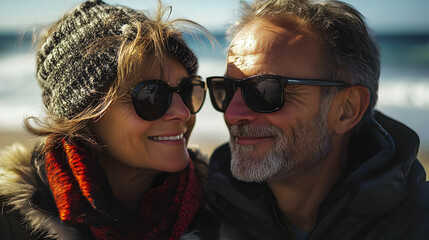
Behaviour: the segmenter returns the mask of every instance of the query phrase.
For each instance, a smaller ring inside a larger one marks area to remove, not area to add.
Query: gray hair
[[[286,20],[290,20],[298,22],[302,26],[306,26],[313,30],[318,36],[326,53],[325,57],[322,64],[322,74],[325,79],[345,82],[349,85],[358,85],[368,88],[370,95],[370,104],[364,115],[364,119],[371,118],[377,100],[378,82],[380,74],[380,55],[378,46],[373,37],[370,33],[363,16],[354,8],[346,3],[338,1],[331,1],[317,2],[310,0],[255,0],[251,5],[241,0],[241,17],[226,33],[231,40],[244,26],[257,19],[265,19],[281,26],[282,22]],[[322,96],[326,96],[336,91],[335,88],[325,88],[322,93]]]

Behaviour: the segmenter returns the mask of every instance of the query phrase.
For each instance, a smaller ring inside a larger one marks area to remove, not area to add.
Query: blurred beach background
[[[429,92],[429,19],[427,15],[429,8],[429,1],[425,0],[402,1],[398,0],[346,0],[364,15],[380,46],[382,57],[382,66],[377,109],[400,121],[416,131],[420,135],[421,145],[418,157],[425,165],[429,166]],[[40,116],[43,111],[39,87],[35,78],[34,48],[32,44],[32,31],[38,30],[59,18],[67,10],[81,2],[74,0],[16,0],[12,1],[0,0],[0,145],[0,149],[17,141],[29,147],[38,140],[24,132],[22,125],[23,118],[33,115]],[[239,0],[198,1],[194,0],[164,0],[164,4],[173,6],[172,18],[185,18],[193,20],[208,28],[218,41],[214,49],[204,37],[196,39],[188,36],[188,41],[200,60],[199,74],[204,77],[224,74],[226,50],[229,42],[225,39],[225,30],[238,17]],[[208,95],[204,106],[197,116],[197,122],[189,143],[199,145],[205,154],[210,155],[215,147],[229,140],[228,132],[223,121],[223,116],[212,108]],[[156,6],[157,0],[105,0],[111,4],[119,4],[138,9],[150,9],[149,14]]]

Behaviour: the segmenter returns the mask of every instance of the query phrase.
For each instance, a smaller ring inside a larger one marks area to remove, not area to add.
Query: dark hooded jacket
[[[321,239],[325,240],[336,239],[346,240],[351,239],[379,240],[384,239],[429,239],[429,186],[424,169],[416,157],[419,145],[419,139],[416,133],[404,125],[377,112],[373,119],[364,123],[360,131],[353,136],[349,145],[349,156],[347,166],[338,180],[325,199],[320,204],[315,226],[306,239]],[[272,193],[266,184],[246,183],[235,180],[232,176],[230,170],[230,150],[227,143],[215,151],[210,161],[210,178],[205,190],[209,193],[211,206],[223,219],[221,235],[223,239],[296,239],[290,225],[281,220],[278,206]]]

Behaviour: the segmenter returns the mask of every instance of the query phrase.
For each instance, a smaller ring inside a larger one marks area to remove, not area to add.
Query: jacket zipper
[[[317,235],[321,235],[318,232],[321,224],[325,222],[324,219],[331,216],[336,216],[339,212],[349,201],[351,194],[349,191],[344,197],[337,201],[329,207],[327,211],[320,217],[316,223],[315,227],[313,229],[310,233],[306,240],[317,239],[319,239]]]
[[[290,228],[286,228],[285,224],[282,223],[282,219],[281,216],[279,216],[276,210],[275,205],[272,205],[272,209],[276,220],[278,224],[279,224],[281,228],[287,235],[290,239],[291,240],[295,240],[295,237]]]

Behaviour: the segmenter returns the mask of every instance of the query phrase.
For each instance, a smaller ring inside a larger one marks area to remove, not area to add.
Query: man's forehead
[[[259,52],[264,52],[269,51],[276,42],[279,42],[277,38],[284,38],[277,33],[271,31],[265,27],[261,26],[258,24],[250,24],[241,30],[232,41],[229,50],[228,55],[242,55],[255,54]],[[262,40],[260,35],[254,33],[261,32],[262,31],[265,36]]]
[[[275,47],[292,46],[299,46],[308,43],[307,40],[314,37],[313,33],[304,27],[292,30],[286,27],[282,27],[267,21],[259,20],[261,21],[255,21],[248,24],[240,31],[237,34],[231,43],[228,54],[231,55],[239,55],[256,54],[259,52],[275,51]]]
[[[299,68],[306,67],[309,69],[313,66],[319,66],[321,53],[320,42],[317,41],[317,35],[304,26],[298,28],[296,23],[293,28],[281,26],[264,20],[248,23],[242,30],[240,30],[232,41],[229,50],[227,60],[227,74],[230,74],[235,69],[241,72],[245,75],[254,74],[259,71],[274,71],[274,68],[280,68],[281,64],[289,68]]]
[[[242,37],[232,42],[231,43],[228,53],[230,54],[228,55],[243,55],[255,52],[255,51],[261,47],[260,45],[261,43],[257,41],[257,40],[254,35],[245,34],[247,35]]]

